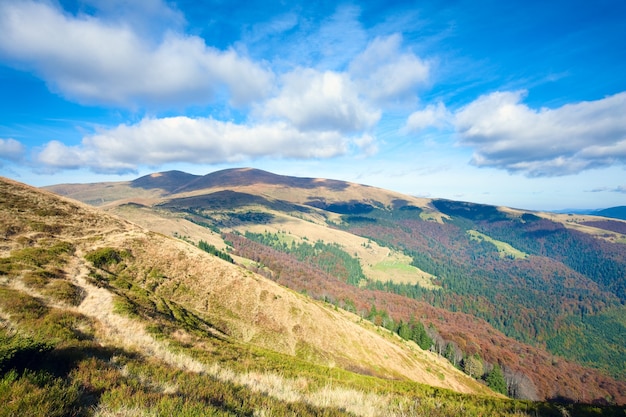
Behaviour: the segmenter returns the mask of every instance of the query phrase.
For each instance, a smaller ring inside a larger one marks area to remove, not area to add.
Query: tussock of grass
[[[74,250],[74,246],[70,242],[58,241],[50,242],[42,241],[41,244],[46,246],[28,247],[14,251],[11,255],[11,261],[14,263],[38,267],[43,267],[51,263],[58,264],[63,264],[66,257],[66,255],[72,254]]]
[[[82,301],[84,297],[83,291],[75,285],[65,280],[55,280],[46,286],[43,292],[45,295],[49,296],[55,300],[71,306],[78,306]]]

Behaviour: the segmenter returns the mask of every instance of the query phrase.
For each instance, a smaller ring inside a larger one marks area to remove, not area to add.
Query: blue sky
[[[437,197],[533,209],[599,208],[626,204],[626,1],[593,1],[391,1],[338,2],[102,0],[64,1],[0,0],[0,175],[38,186],[60,183],[128,180],[151,172],[175,169],[202,175],[222,168],[249,166],[287,175],[340,179],[378,186],[417,196]]]

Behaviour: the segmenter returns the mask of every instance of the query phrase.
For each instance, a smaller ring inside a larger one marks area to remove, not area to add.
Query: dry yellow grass
[[[197,244],[201,239],[221,250],[225,249],[226,245],[220,235],[215,233],[208,229],[169,212],[154,210],[148,207],[143,207],[132,205],[112,206],[105,211],[115,214],[147,229],[168,236],[178,236]]]
[[[235,372],[217,363],[205,364],[183,353],[172,351],[166,342],[157,340],[146,332],[143,325],[135,320],[115,314],[113,310],[112,294],[108,290],[96,287],[86,282],[85,277],[88,271],[81,259],[74,267],[76,275],[71,278],[86,291],[86,299],[76,310],[94,319],[99,323],[98,336],[101,343],[112,346],[121,346],[160,360],[180,370],[209,375],[219,380],[245,386],[253,391],[262,393],[286,402],[306,402],[315,406],[343,408],[360,416],[379,416],[381,411],[390,409],[388,398],[355,390],[350,390],[329,386],[317,391],[312,391],[308,388],[309,382],[304,378],[289,379],[271,372]],[[104,409],[98,411],[95,415],[141,415],[141,409],[123,409],[114,411]],[[176,387],[171,385],[155,387],[162,392],[176,393]],[[152,384],[152,380],[145,383]]]
[[[147,203],[156,201],[162,194],[162,190],[148,190],[131,186],[131,182],[110,182],[86,184],[63,184],[46,187],[47,190],[66,197],[81,201],[94,206],[103,206],[114,202],[117,204],[130,201]]]
[[[131,247],[136,268],[156,268],[169,278],[155,292],[169,295],[172,299],[209,318],[210,322],[223,322],[228,329],[228,333],[242,341],[291,355],[297,355],[301,346],[308,346],[315,354],[306,358],[330,366],[339,366],[351,369],[366,369],[373,374],[391,378],[405,378],[430,385],[448,388],[461,392],[486,393],[484,387],[455,369],[445,360],[430,352],[421,351],[414,343],[404,342],[385,331],[375,329],[355,315],[341,310],[334,310],[319,302],[315,302],[262,277],[209,255],[183,242],[158,236],[135,240]]]

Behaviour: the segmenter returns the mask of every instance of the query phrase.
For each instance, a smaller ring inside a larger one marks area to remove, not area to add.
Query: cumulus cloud
[[[18,141],[11,138],[5,139],[0,138],[0,159],[3,159],[13,161],[17,161],[21,159],[25,153],[25,149],[23,144]]]
[[[108,21],[89,15],[70,15],[48,3],[37,3],[29,1],[7,1],[0,3],[0,55],[14,65],[34,71],[47,82],[50,87],[68,98],[81,102],[127,106],[144,105],[162,107],[207,103],[224,90],[228,90],[231,103],[240,105],[264,96],[271,87],[273,74],[267,69],[232,50],[223,51],[207,46],[201,38],[173,32],[165,32],[159,40],[151,40],[137,33],[136,27],[125,22]]]
[[[25,152],[24,145],[14,139],[4,139],[0,138],[0,159],[11,161],[18,161],[23,158]]]
[[[191,118],[183,116],[157,119],[147,118],[134,125],[123,125],[84,138],[79,146],[68,146],[56,141],[47,143],[35,158],[50,170],[73,169],[86,166],[97,172],[123,173],[136,170],[139,165],[156,166],[166,163],[183,162],[202,164],[233,162],[264,157],[293,158],[326,158],[347,154],[354,146],[367,152],[373,144],[364,138],[350,139],[336,131],[301,131],[281,121],[250,126],[219,121],[209,118]]]
[[[321,72],[311,69],[299,68],[283,76],[281,90],[277,96],[270,99],[256,110],[257,115],[265,118],[286,120],[299,129],[308,130],[334,130],[346,133],[358,131],[371,127],[379,121],[380,111],[371,108],[359,97],[356,87],[346,74],[329,71]]]
[[[376,102],[384,102],[402,100],[415,97],[417,87],[428,82],[430,70],[429,63],[417,57],[413,52],[401,52],[402,38],[398,33],[387,37],[378,37],[371,42],[364,51],[351,62],[349,72],[359,86],[360,90]]]
[[[359,148],[360,152],[360,157],[367,157],[375,155],[378,151],[378,144],[375,138],[368,134],[366,134],[361,137],[354,139],[354,144]]]
[[[441,101],[436,104],[429,104],[424,109],[413,112],[408,118],[404,130],[410,132],[418,132],[431,127],[443,128],[451,124],[453,120],[453,115],[445,106]]]
[[[475,151],[472,160],[473,164],[480,167],[494,167],[531,176],[556,176],[573,174],[589,169],[626,163],[626,93],[621,93],[598,100],[565,105],[556,109],[543,108],[535,110],[522,103],[526,91],[496,92],[481,97],[455,113],[454,124],[461,144],[473,147]]]

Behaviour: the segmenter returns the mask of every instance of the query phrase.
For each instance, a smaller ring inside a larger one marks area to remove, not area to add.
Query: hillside
[[[73,193],[72,186],[56,186],[51,189],[78,199],[107,191],[105,209],[166,235],[178,237],[195,244],[204,241],[252,271],[264,275],[279,284],[353,312],[398,334],[415,318],[425,326],[431,349],[462,369],[475,356],[489,369],[496,364],[503,368],[509,394],[523,398],[626,403],[626,349],[626,311],[624,307],[626,283],[626,237],[620,228],[626,223],[595,216],[540,213],[445,200],[421,199],[371,187],[334,180],[285,177],[253,169],[237,169],[187,177],[175,172],[153,174],[131,182],[87,185]],[[128,198],[131,189],[137,189],[136,198]]]
[[[138,412],[183,415],[361,415],[401,415],[438,409],[442,415],[456,415],[462,406],[473,412],[518,416],[514,409],[534,410],[548,405],[507,402],[436,355],[405,341],[351,313],[297,293],[238,266],[211,255],[183,241],[158,234],[92,208],[4,179],[0,179],[0,251],[0,371],[2,375],[0,397],[6,406],[0,415],[11,415],[19,409],[21,415],[134,415]]]
[[[619,206],[617,207],[613,207],[596,211],[593,214],[600,216],[615,218],[617,219],[626,220],[626,206]]]

